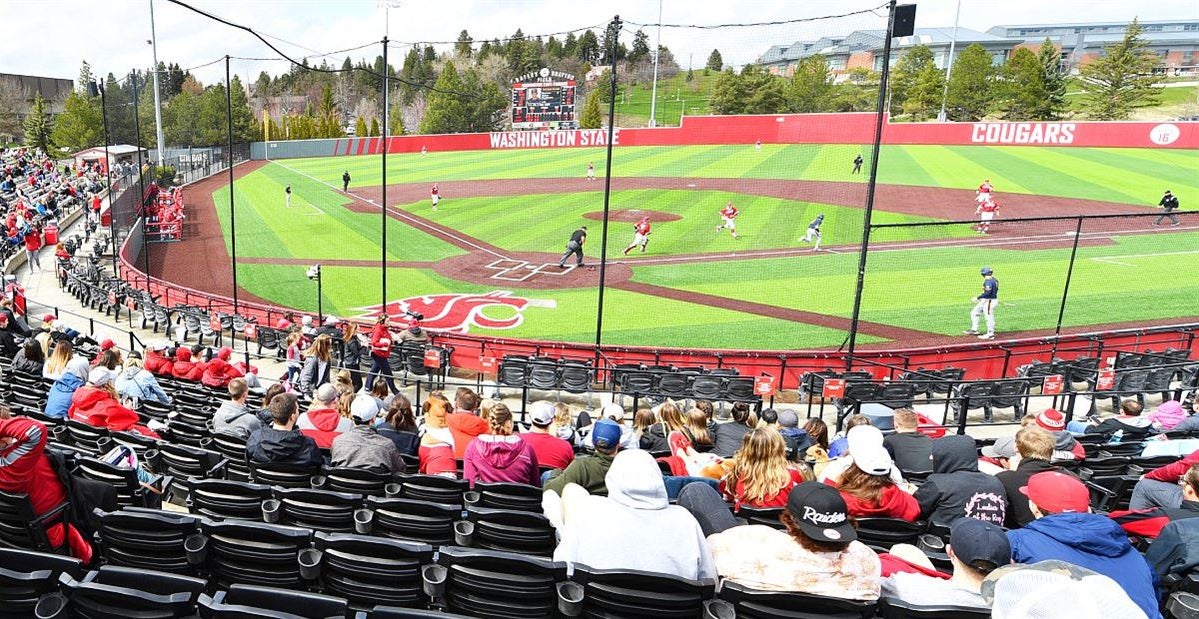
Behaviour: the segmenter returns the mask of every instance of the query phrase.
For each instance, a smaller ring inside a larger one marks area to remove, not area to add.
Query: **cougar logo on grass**
[[[533,300],[513,296],[509,291],[493,291],[485,294],[441,294],[407,298],[389,303],[385,308],[378,306],[364,307],[359,317],[372,319],[378,316],[383,309],[394,323],[406,323],[405,311],[423,315],[420,325],[427,330],[454,333],[467,333],[472,326],[489,329],[513,329],[523,322],[523,311],[527,306],[553,308],[557,304],[552,300]]]

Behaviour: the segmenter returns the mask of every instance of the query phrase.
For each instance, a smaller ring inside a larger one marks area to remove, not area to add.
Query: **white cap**
[[[313,320],[311,316],[310,316],[304,315],[306,316],[303,316],[301,321],[302,325],[306,326],[310,326],[313,322]]]
[[[165,340],[161,340],[152,341],[146,345],[147,350],[163,351],[169,348],[169,343]]]
[[[330,315],[325,318],[324,324],[332,326],[339,323],[340,319],[334,315]]]
[[[883,435],[879,429],[870,425],[860,425],[850,429],[847,435],[847,449],[855,464],[863,471],[872,475],[886,475],[890,473],[893,465],[892,459],[883,445]]]
[[[87,381],[90,384],[98,387],[106,385],[112,380],[112,371],[104,367],[97,367],[92,369],[88,375]]]
[[[556,415],[555,407],[552,403],[545,401],[535,401],[530,408],[530,418],[532,423],[537,426],[542,427],[548,426],[552,424]]]
[[[614,420],[619,423],[623,422],[625,411],[620,405],[613,403],[606,403],[601,410],[601,418],[608,418]]]
[[[378,404],[373,396],[369,394],[361,393],[356,395],[350,406],[351,415],[358,421],[363,422],[373,419],[377,416],[379,411]]]

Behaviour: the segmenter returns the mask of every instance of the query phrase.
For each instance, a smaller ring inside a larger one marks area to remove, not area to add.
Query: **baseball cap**
[[[601,409],[601,417],[619,422],[624,420],[625,412],[624,410],[620,405],[613,403],[606,403]]]
[[[105,339],[100,342],[99,350],[103,351],[111,349],[115,347],[115,342],[110,339]]]
[[[848,452],[852,457],[856,466],[870,475],[886,475],[890,473],[893,465],[891,458],[883,445],[883,435],[879,429],[870,425],[861,425],[850,429],[847,434]]]
[[[217,353],[217,357],[223,360],[227,360],[231,357],[232,353],[232,349],[229,347],[221,347]]]
[[[310,316],[303,316],[301,320],[302,325],[307,326],[311,325],[313,321],[312,317]]]
[[[324,404],[328,404],[337,401],[338,395],[337,389],[331,383],[325,383],[316,389],[313,396],[314,400]]]
[[[536,401],[531,405],[530,416],[532,424],[539,427],[546,427],[553,423],[555,416],[555,409],[553,404],[545,401]]]
[[[99,387],[106,385],[112,380],[112,371],[103,367],[92,368],[90,372],[89,372],[87,380],[89,384]]]
[[[1119,584],[1110,578],[1088,569],[1059,560],[1050,560],[1029,564],[1015,564],[1000,568],[986,577],[981,586],[981,593],[985,601],[991,603],[993,619],[1032,619],[1061,617],[1063,612],[1062,604],[1068,601],[1071,615],[1125,619],[1145,618],[1146,614],[1127,594]]]
[[[1019,491],[1026,496],[1043,511],[1054,514],[1063,512],[1084,513],[1089,512],[1090,496],[1085,485],[1075,477],[1059,472],[1041,472],[1030,477],[1026,486],[1019,487]]]
[[[379,409],[374,397],[368,394],[358,394],[350,404],[350,412],[357,422],[366,422],[375,418],[378,414]]]
[[[1066,427],[1066,423],[1064,414],[1054,409],[1050,408],[1038,414],[1035,420],[1036,424],[1042,428],[1051,432],[1063,431]]]
[[[594,424],[591,433],[592,440],[595,447],[606,450],[614,448],[620,443],[622,431],[620,425],[608,419],[602,419]]]
[[[333,315],[330,315],[325,318],[324,324],[332,326],[336,325],[340,322],[339,318]]]
[[[1009,459],[1015,457],[1016,453],[1016,443],[1014,435],[1006,437],[1002,437],[996,440],[993,445],[983,446],[980,451],[982,455],[991,458],[998,458]]]
[[[805,535],[815,540],[834,543],[850,542],[857,539],[856,531],[850,523],[846,504],[839,491],[821,482],[809,481],[797,485],[788,495],[786,510],[798,524]]]
[[[778,411],[778,423],[780,427],[793,428],[798,427],[798,416],[794,411],[785,409]]]
[[[147,350],[161,351],[165,350],[169,347],[169,343],[165,340],[156,340],[151,342],[146,346]]]
[[[47,323],[55,321],[58,318],[53,314],[47,314],[42,317],[42,321],[43,323]]]
[[[980,271],[980,274],[985,276],[986,275],[990,275],[994,272],[993,271],[990,267],[982,267]]]
[[[1011,547],[1004,530],[995,524],[966,516],[954,522],[950,529],[949,545],[954,555],[963,563],[970,564],[976,561],[986,561],[998,568],[1011,563]]]

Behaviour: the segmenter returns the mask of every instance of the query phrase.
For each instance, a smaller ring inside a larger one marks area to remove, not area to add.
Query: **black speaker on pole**
[[[916,11],[916,4],[896,5],[892,36],[896,37],[912,36],[914,32],[914,23]]]
[[[96,97],[100,94],[98,85],[96,81],[89,81],[87,85],[87,90],[90,97]]]

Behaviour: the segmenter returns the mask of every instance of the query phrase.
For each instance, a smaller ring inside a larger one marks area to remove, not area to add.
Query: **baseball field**
[[[407,153],[388,157],[386,247],[381,242],[381,169],[378,155],[258,161],[238,166],[235,180],[237,283],[247,297],[310,312],[317,308],[317,286],[305,277],[306,266],[321,263],[324,313],[366,318],[381,310],[418,309],[432,328],[479,335],[594,342],[600,269],[557,267],[568,238],[579,225],[588,227],[584,264],[596,266],[601,249],[606,157],[601,148]],[[1179,226],[1154,226],[1162,190],[1173,189],[1186,211],[1199,201],[1199,151],[1019,146],[884,146],[880,153],[879,178],[859,336],[862,345],[937,345],[962,340],[984,265],[1000,280],[999,339],[1052,333],[1058,319],[1072,250],[1076,253],[1062,325],[1079,331],[1198,318],[1199,217],[1181,212]],[[780,349],[836,348],[846,339],[853,307],[870,152],[851,145],[618,147],[613,161],[602,340],[611,345]],[[227,180],[220,175],[186,188],[192,223],[187,240],[156,254],[162,277],[199,289],[229,295],[231,226]],[[1001,209],[989,235],[973,231],[975,189],[984,178],[993,183]],[[622,253],[633,238],[633,223],[645,215],[653,226],[645,252]],[[824,213],[821,252],[801,241],[809,222]],[[721,207],[736,204],[738,239],[718,228]],[[1085,215],[1116,216],[1087,221],[1080,231],[1076,219],[1018,222],[1012,219]],[[862,174],[851,174],[852,160],[860,152],[868,159]],[[437,183],[442,197],[438,210],[431,209],[430,188]],[[594,162],[598,180],[585,179],[587,162]],[[385,293],[379,262],[388,260]],[[342,174],[349,172],[349,192],[342,192]]]

